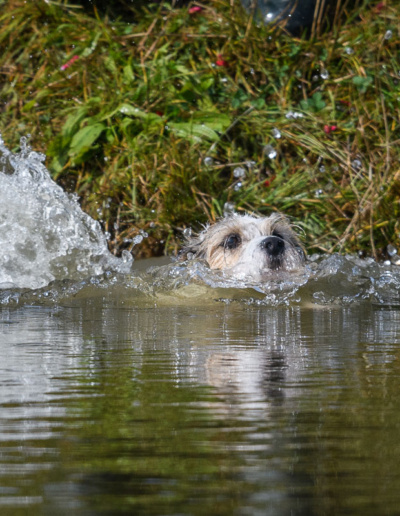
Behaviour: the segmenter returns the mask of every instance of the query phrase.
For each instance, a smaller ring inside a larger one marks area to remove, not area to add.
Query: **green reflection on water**
[[[3,371],[2,420],[0,424],[1,514],[50,514],[397,514],[399,503],[399,370],[400,312],[368,306],[336,309],[264,308],[236,306],[128,308],[98,300],[79,300],[58,309],[26,308],[2,313],[3,343],[0,357]]]

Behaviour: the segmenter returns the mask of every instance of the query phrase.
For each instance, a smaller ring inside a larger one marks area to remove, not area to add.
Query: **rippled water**
[[[311,514],[397,514],[399,505],[400,351],[400,310],[368,304],[333,308],[274,307],[218,303],[208,306],[129,306],[116,293],[100,297],[76,298],[48,307],[24,306],[19,308],[3,307],[0,313],[1,340],[0,355],[0,508],[1,514]]]
[[[17,156],[0,144],[0,245],[0,515],[110,515],[121,514],[172,515],[241,515],[398,514],[400,503],[399,485],[400,373],[400,275],[398,266],[340,255],[313,257],[301,273],[279,275],[264,284],[236,283],[195,260],[184,263],[157,261],[134,262],[127,256],[120,260],[110,254],[99,226],[79,209],[79,204],[52,182],[42,162],[26,145]]]

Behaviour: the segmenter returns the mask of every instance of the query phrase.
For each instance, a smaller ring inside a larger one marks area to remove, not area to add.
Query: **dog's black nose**
[[[270,237],[265,238],[260,244],[261,249],[265,250],[266,253],[271,256],[275,257],[283,253],[285,245],[283,240],[280,238],[274,236],[270,236]]]

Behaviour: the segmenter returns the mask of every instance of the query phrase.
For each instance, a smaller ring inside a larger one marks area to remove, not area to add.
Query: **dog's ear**
[[[183,261],[189,258],[205,258],[205,250],[202,246],[205,237],[201,234],[193,237],[187,238],[182,248],[178,253],[178,259]]]

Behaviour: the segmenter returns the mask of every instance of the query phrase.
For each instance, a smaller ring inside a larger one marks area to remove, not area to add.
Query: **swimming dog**
[[[250,278],[258,280],[277,271],[295,271],[302,268],[306,257],[304,249],[292,226],[284,215],[275,213],[267,217],[260,217],[246,214],[240,215],[236,213],[225,217],[213,224],[207,225],[203,231],[196,235],[188,238],[179,254],[180,259],[197,258],[204,259],[211,269],[222,270],[229,275],[239,278]]]

